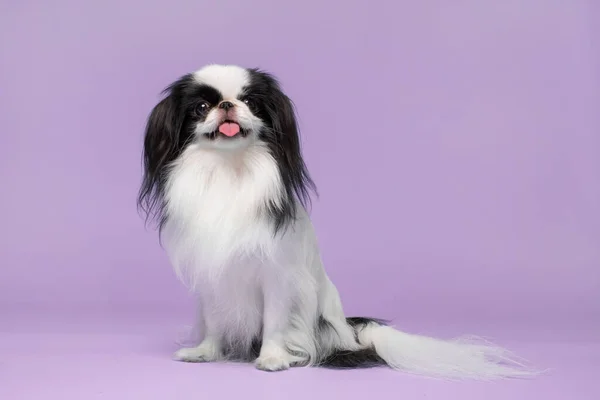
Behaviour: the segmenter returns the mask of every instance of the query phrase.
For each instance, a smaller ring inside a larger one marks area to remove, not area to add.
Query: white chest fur
[[[270,201],[277,203],[281,201],[281,179],[275,161],[265,146],[256,145],[239,152],[214,151],[191,144],[170,170],[166,191],[166,213],[168,218],[164,233],[165,247],[180,278],[192,285],[204,277],[217,273],[234,257],[255,256],[269,256],[273,245],[272,230],[264,213],[266,204]]]

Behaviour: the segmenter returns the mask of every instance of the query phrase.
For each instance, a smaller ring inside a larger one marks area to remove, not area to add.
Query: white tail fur
[[[388,326],[383,326],[373,322],[358,328],[358,338],[361,345],[374,347],[377,353],[391,368],[415,374],[436,378],[455,380],[491,380],[505,378],[520,378],[538,375],[542,371],[536,371],[527,367],[525,363],[504,349],[488,343],[479,338],[473,337],[460,338],[446,341],[423,336],[405,333]]]

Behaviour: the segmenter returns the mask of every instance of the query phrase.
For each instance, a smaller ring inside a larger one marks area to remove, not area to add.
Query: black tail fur
[[[334,369],[345,369],[368,368],[381,366],[386,364],[382,358],[378,356],[374,348],[368,348],[356,351],[336,350],[324,358],[319,364],[322,367]],[[356,317],[350,317],[346,319],[349,325],[353,327],[355,332],[355,339],[358,343],[358,332],[370,323],[375,323],[381,325],[387,325],[387,321],[372,318]],[[321,318],[319,324],[319,330],[329,329],[334,330],[333,326],[326,320]]]

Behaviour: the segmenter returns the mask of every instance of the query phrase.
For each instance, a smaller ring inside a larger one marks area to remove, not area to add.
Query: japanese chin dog
[[[143,154],[144,173],[138,201],[143,212],[158,223],[160,240],[178,277],[199,296],[199,329],[202,334],[198,346],[177,350],[174,359],[187,362],[252,361],[260,371],[282,371],[294,366],[319,366],[335,368],[353,368],[382,366],[427,376],[452,379],[486,379],[527,376],[533,373],[502,348],[469,339],[442,340],[400,332],[379,319],[345,316],[338,292],[324,270],[315,233],[307,211],[310,200],[316,189],[303,160],[295,109],[274,76],[264,71],[229,65],[210,65],[180,78],[165,89],[163,98],[150,113],[145,132]]]

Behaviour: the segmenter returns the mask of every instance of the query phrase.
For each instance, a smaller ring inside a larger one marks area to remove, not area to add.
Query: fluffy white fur
[[[260,210],[266,196],[277,203],[281,192],[279,176],[273,159],[261,144],[257,143],[237,152],[212,151],[190,146],[174,166],[168,184],[168,214],[170,218],[165,228],[165,246],[180,278],[200,293],[205,334],[208,339],[197,349],[179,351],[178,358],[185,359],[188,352],[211,361],[215,356],[216,338],[224,335],[233,341],[251,340],[263,329],[264,353],[256,363],[268,369],[288,368],[292,361],[317,360],[317,342],[311,333],[319,315],[330,316],[332,321],[341,320],[342,331],[346,332],[348,347],[356,347],[352,330],[346,325],[336,290],[322,269],[314,233],[306,212],[302,208],[295,225],[282,236],[274,238],[265,211]],[[297,360],[284,350],[287,347],[305,355],[303,359]],[[277,368],[262,365],[264,356]],[[293,307],[299,309],[293,316],[296,321],[290,322]]]
[[[174,356],[178,361],[205,362],[225,360],[224,347],[250,348],[253,338],[262,335],[262,346],[255,362],[259,369],[271,371],[288,369],[292,365],[309,366],[317,364],[323,355],[335,349],[352,351],[371,348],[393,368],[422,375],[454,379],[488,379],[525,376],[532,374],[501,348],[470,341],[446,341],[409,334],[372,322],[360,328],[353,327],[347,322],[337,290],[323,268],[313,227],[305,209],[299,204],[296,219],[282,234],[273,235],[265,205],[270,202],[277,204],[282,201],[282,183],[276,162],[265,146],[253,135],[245,140],[225,145],[201,140],[188,146],[169,169],[165,195],[167,217],[163,235],[164,244],[177,274],[186,284],[200,295],[202,341],[198,346],[180,349]],[[211,66],[194,74],[194,78],[221,91],[226,99],[236,102],[240,109],[240,124],[248,130],[259,129],[261,122],[248,111],[236,97],[248,80],[245,69],[235,67]],[[198,124],[197,133],[215,129],[217,122],[210,117]],[[335,328],[317,335],[316,326],[322,316]]]

